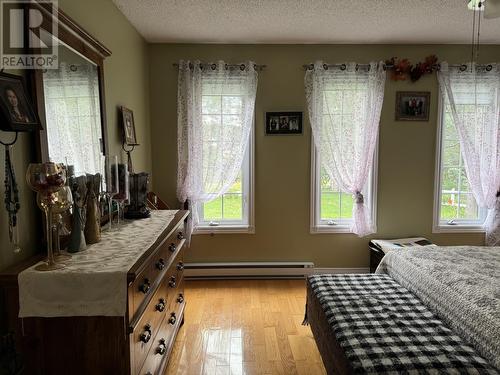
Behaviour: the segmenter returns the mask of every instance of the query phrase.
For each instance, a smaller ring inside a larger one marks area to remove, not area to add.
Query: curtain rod
[[[241,63],[243,64],[225,64],[226,68],[229,67],[235,68],[238,67],[242,70],[244,70],[246,65],[246,64]],[[216,69],[217,65],[216,63],[200,63],[200,67],[206,66],[210,66],[214,71]],[[260,71],[264,70],[267,66],[268,65],[254,64],[254,69],[258,71]],[[177,63],[173,63],[173,67],[179,68],[179,64]]]
[[[338,67],[342,70],[347,70],[347,65],[343,63],[341,64],[323,64],[323,68],[325,69]],[[459,68],[462,72],[468,69],[468,64],[449,64],[448,66],[452,68]],[[481,68],[485,68],[487,71],[491,71],[493,67],[491,64],[477,64],[476,66]],[[389,64],[383,64],[384,70],[391,70],[395,68],[395,65]],[[314,69],[314,64],[307,64],[302,66],[304,70],[310,70]],[[370,66],[370,64],[356,64],[356,68],[362,67],[365,68]],[[438,70],[441,68],[441,64],[435,64],[431,66]]]

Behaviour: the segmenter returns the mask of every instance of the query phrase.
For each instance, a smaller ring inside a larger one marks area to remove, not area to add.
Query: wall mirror
[[[43,4],[39,4],[40,10],[57,22],[58,35],[52,35],[52,41],[58,45],[58,69],[35,70],[33,74],[38,110],[43,128],[39,135],[39,159],[43,162],[51,161],[73,165],[76,176],[102,172],[102,157],[107,151],[105,104],[104,103],[104,82],[103,61],[111,52],[60,10],[54,15],[48,13]]]

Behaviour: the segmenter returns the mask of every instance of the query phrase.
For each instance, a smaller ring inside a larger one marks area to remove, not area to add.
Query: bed
[[[329,374],[368,373],[455,373],[497,374],[499,366],[500,304],[500,248],[470,247],[421,247],[391,251],[382,261],[376,274],[354,275],[316,275],[308,278],[306,314],[325,365]]]

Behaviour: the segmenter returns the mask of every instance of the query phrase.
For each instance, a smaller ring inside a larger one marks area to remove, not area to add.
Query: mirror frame
[[[46,30],[50,30],[49,23],[57,23],[57,36],[52,36],[96,65],[97,67],[99,90],[99,97],[102,139],[101,148],[103,155],[107,155],[109,149],[106,119],[106,112],[104,86],[104,58],[111,56],[111,51],[79,25],[59,8],[54,13],[46,4],[37,2],[34,4],[45,16],[41,27]],[[33,90],[33,95],[36,100],[38,113],[43,130],[37,132],[37,137],[36,141],[37,149],[37,159],[42,162],[49,162],[47,130],[43,80],[43,71],[39,69],[31,70],[31,79]]]

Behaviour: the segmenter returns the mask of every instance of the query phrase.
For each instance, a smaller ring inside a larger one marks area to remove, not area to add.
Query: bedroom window
[[[233,233],[254,233],[253,220],[253,129],[252,128],[242,165],[239,175],[226,193],[210,202],[204,203],[199,206],[199,213],[200,221],[196,233],[228,232]],[[237,91],[229,90],[222,94],[213,91],[213,86],[209,79],[204,79],[202,87],[202,103],[201,112],[204,137],[203,142],[203,153],[210,156],[205,159],[208,165],[203,168],[209,168],[210,160],[218,157],[211,151],[223,149],[215,144],[221,137],[212,137],[210,132],[226,132],[237,131],[240,126],[241,118],[242,99]]]
[[[312,170],[311,187],[312,191],[311,198],[311,233],[349,233],[351,224],[353,223],[352,212],[354,201],[352,194],[346,192],[342,192],[335,181],[330,179],[327,173],[321,165],[320,156],[313,141],[312,143]],[[376,184],[377,155],[375,155],[374,163],[367,184],[362,192],[369,208],[374,226],[376,228],[375,190]]]
[[[479,207],[472,193],[465,170],[464,163],[461,153],[461,148],[458,135],[447,100],[440,98],[440,119],[438,127],[438,144],[436,166],[436,182],[434,222],[434,232],[461,231],[482,231],[487,214],[487,210]],[[470,108],[470,112],[474,112],[474,90],[467,93],[463,92],[456,96],[457,105],[461,105],[465,109]],[[481,109],[481,103],[477,104]]]
[[[311,233],[326,232],[352,233],[362,237],[376,232],[375,191],[375,175],[377,160],[378,131],[385,84],[385,71],[382,64],[372,62],[363,65],[352,62],[345,64],[327,64],[321,61],[308,65],[304,79],[309,118],[312,130],[312,158],[311,208],[310,229]]]

